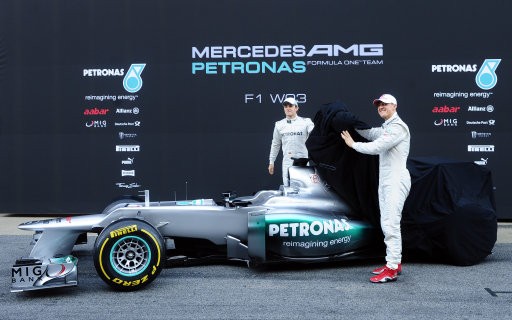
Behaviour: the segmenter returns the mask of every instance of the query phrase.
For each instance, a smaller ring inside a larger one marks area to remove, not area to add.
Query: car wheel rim
[[[151,251],[147,242],[142,238],[134,236],[128,236],[120,239],[115,243],[111,250],[110,259],[111,257],[111,266],[121,275],[129,277],[136,276],[142,273],[148,266],[151,259]]]

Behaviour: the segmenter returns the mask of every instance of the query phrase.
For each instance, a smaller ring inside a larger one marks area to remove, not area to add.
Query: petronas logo
[[[130,67],[123,80],[123,85],[126,91],[133,93],[138,92],[142,87],[143,82],[141,76],[141,74],[146,64],[132,64]]]
[[[489,90],[493,88],[497,83],[497,76],[495,72],[497,68],[501,61],[501,59],[486,59],[483,63],[478,72],[475,79],[476,83],[481,89],[485,90]]]

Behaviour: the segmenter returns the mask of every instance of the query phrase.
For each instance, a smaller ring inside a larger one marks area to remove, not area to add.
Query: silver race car
[[[252,196],[236,197],[226,194],[220,204],[210,199],[152,202],[146,190],[143,201],[125,200],[114,202],[99,214],[33,221],[21,224],[20,229],[34,232],[33,247],[28,257],[17,260],[12,268],[12,280],[11,291],[15,292],[78,285],[77,271],[78,259],[72,255],[74,246],[87,240],[87,233],[97,233],[93,255],[96,271],[103,281],[117,290],[138,290],[151,283],[159,274],[163,267],[204,259],[221,259],[245,261],[249,267],[284,261],[311,262],[383,256],[384,252],[379,240],[380,230],[376,230],[370,223],[353,217],[347,204],[322,181],[314,167],[294,167],[289,168],[290,186],[281,186],[279,190],[262,190]]]

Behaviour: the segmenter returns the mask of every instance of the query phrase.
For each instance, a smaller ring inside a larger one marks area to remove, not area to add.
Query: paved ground
[[[0,252],[0,273],[4,275],[0,285],[0,320],[35,319],[43,317],[50,319],[107,319],[111,320],[176,319],[337,319],[398,319],[512,319],[512,279],[509,274],[512,263],[512,244],[496,244],[493,254],[477,265],[466,267],[459,267],[443,264],[410,262],[404,263],[404,270],[397,282],[384,284],[369,283],[370,272],[380,261],[360,261],[313,265],[276,266],[264,269],[249,269],[243,264],[219,264],[165,269],[155,281],[142,291],[120,293],[112,291],[96,274],[91,251],[93,239],[90,244],[78,246],[74,254],[79,258],[79,286],[45,291],[18,293],[9,293],[10,268],[15,258],[29,252],[30,236],[0,236],[3,248]]]

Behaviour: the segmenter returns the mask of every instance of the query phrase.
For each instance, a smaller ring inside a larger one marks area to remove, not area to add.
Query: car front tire
[[[165,256],[164,240],[158,231],[150,224],[144,221],[136,219],[124,219],[115,222],[106,227],[99,235],[96,240],[94,247],[94,262],[96,270],[100,277],[109,285],[116,290],[123,291],[129,291],[141,289],[150,283],[158,276],[162,269]]]

